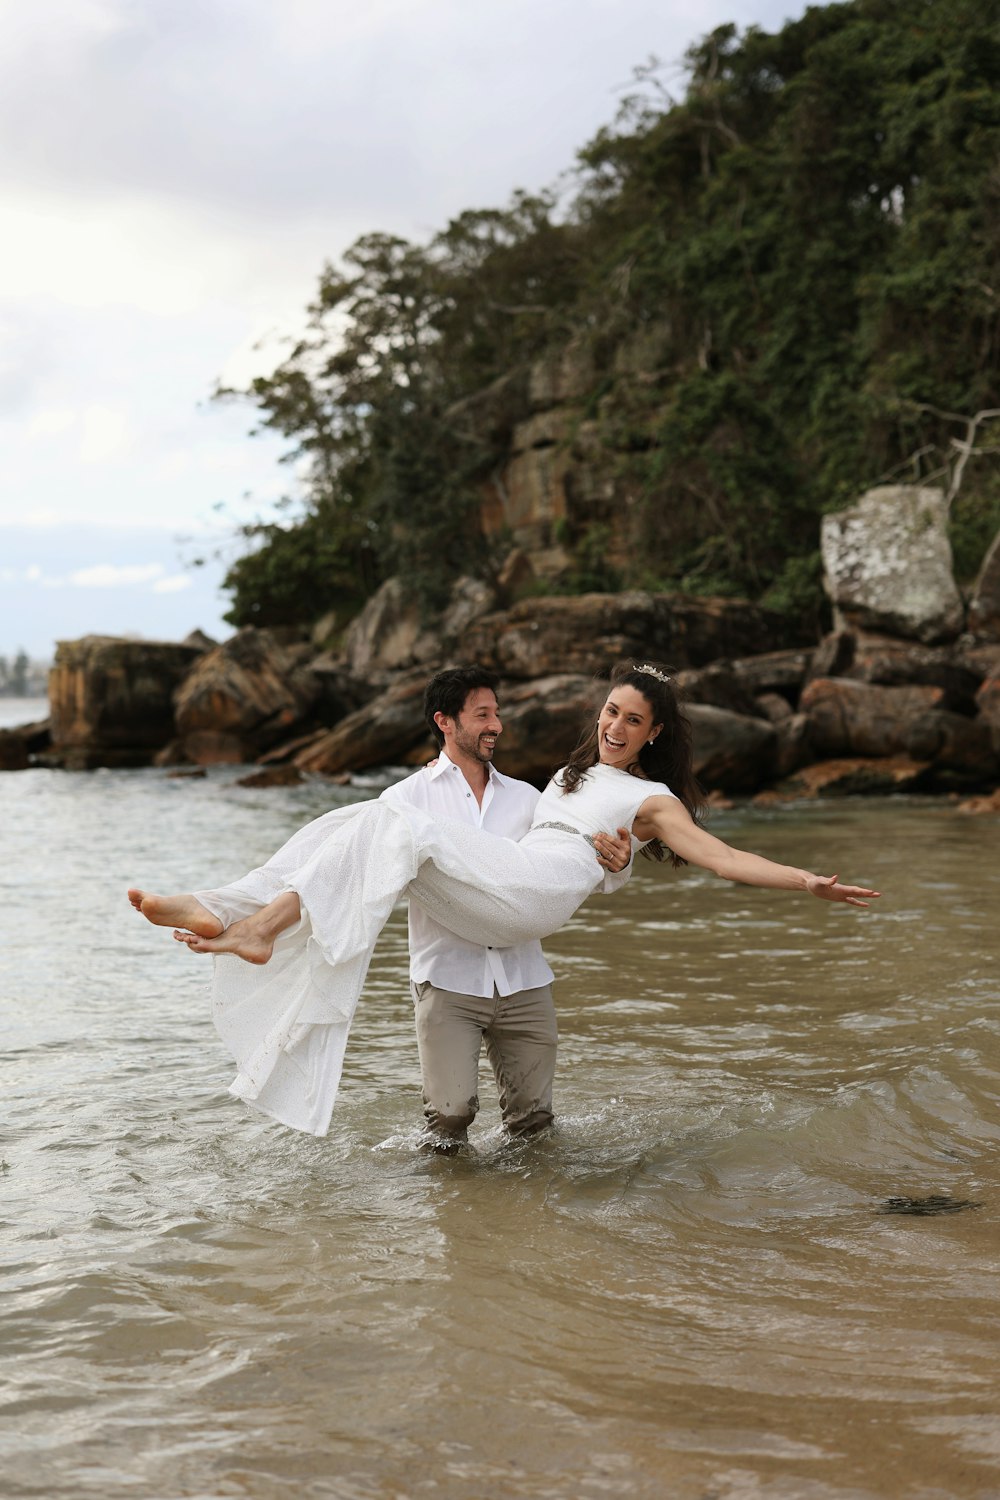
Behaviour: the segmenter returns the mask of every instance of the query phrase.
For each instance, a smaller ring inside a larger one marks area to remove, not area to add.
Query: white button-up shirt
[[[496,991],[503,996],[548,984],[554,977],[537,940],[505,949],[479,946],[457,936],[433,920],[415,898],[409,901],[410,976],[414,984],[429,980],[436,988],[487,998]],[[425,768],[382,793],[382,799],[390,803],[404,801],[433,814],[466,821],[499,836],[518,840],[528,829],[540,793],[528,783],[506,777],[490,765],[481,806],[460,768],[442,751],[435,766]]]

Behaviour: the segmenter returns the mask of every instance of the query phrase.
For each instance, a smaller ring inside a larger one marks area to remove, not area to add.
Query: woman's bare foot
[[[154,925],[182,928],[202,938],[216,938],[223,932],[223,923],[191,894],[187,894],[165,897],[134,888],[128,890],[128,898],[132,906]]]
[[[301,914],[300,898],[295,891],[285,891],[250,916],[239,920],[219,934],[204,935],[191,931],[175,930],[173,935],[176,940],[186,944],[193,952],[212,954],[231,954],[253,964],[266,964],[272,956],[274,942],[278,935],[298,921]]]
[[[266,964],[272,956],[273,940],[259,930],[259,924],[255,924],[251,917],[236,922],[215,937],[203,937],[191,931],[174,930],[174,940],[184,943],[194,952],[213,954],[231,954],[253,964]]]

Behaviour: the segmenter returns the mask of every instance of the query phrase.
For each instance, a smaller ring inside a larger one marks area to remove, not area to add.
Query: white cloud
[[[157,594],[164,594],[181,592],[193,588],[193,580],[190,574],[176,574],[157,580],[153,585],[153,592]]]
[[[152,582],[162,577],[165,570],[161,563],[135,565],[101,564],[78,570],[71,574],[69,581],[75,586],[85,588],[112,588],[129,587]]]

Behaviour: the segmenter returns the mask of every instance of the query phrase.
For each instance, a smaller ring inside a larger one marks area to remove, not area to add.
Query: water
[[[202,962],[130,913],[124,887],[214,885],[250,867],[339,793],[317,785],[263,792],[237,788],[231,768],[194,780],[157,772],[19,772],[0,777],[3,1017],[0,1213],[6,1264],[0,1318],[0,1491],[4,1496],[384,1500],[652,1500],[996,1497],[1000,1492],[998,897],[997,819],[964,818],[947,802],[843,802],[716,816],[712,828],[732,842],[883,887],[882,907],[867,914],[645,865],[622,896],[594,902],[547,947],[557,972],[561,1030],[557,1133],[516,1147],[503,1144],[491,1079],[467,1159],[418,1155],[419,1081],[405,981],[405,919],[398,911],[384,936],[356,1026],[331,1136],[315,1141],[254,1117],[224,1093],[232,1070],[208,1019]]]
[[[8,697],[0,695],[0,730],[43,721],[49,716],[49,701],[44,698],[30,698]]]

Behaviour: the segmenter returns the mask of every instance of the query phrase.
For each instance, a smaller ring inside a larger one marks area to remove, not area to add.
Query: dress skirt
[[[239,1066],[229,1092],[285,1124],[319,1136],[327,1133],[339,1084],[348,1034],[379,933],[398,899],[412,894],[440,924],[469,941],[501,948],[545,937],[563,925],[603,877],[588,842],[569,829],[533,828],[518,844],[463,822],[434,818],[417,808],[374,801],[335,810],[305,825],[264,865],[230,886],[195,894],[227,927],[290,889],[298,893],[303,913],[298,923],[280,935],[267,965],[254,965],[229,954],[215,955],[212,1003],[214,1024]]]

